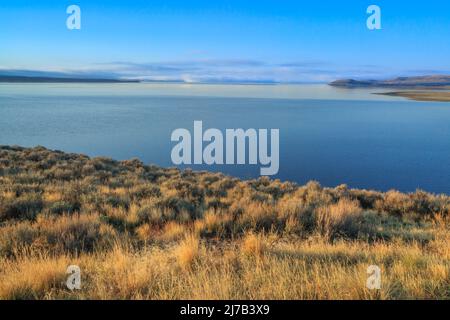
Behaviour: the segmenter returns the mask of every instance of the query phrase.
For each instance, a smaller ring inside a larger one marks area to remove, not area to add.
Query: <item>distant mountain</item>
[[[403,77],[387,80],[363,80],[345,79],[333,81],[328,85],[339,87],[353,88],[364,87],[384,87],[405,88],[412,87],[410,88],[425,87],[443,87],[450,86],[450,76],[444,75],[435,75],[431,76]]]
[[[131,80],[109,79],[84,78],[62,77],[53,77],[31,76],[24,76],[2,75],[0,73],[0,82],[19,83],[120,83],[139,82],[139,80]]]

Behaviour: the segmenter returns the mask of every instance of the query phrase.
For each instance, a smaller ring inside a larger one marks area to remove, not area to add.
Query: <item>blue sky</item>
[[[112,1],[84,0],[75,1],[1,0],[0,5],[0,72],[34,71],[61,72],[79,75],[125,77],[149,79],[199,81],[260,81],[307,82],[328,81],[339,78],[383,78],[401,75],[450,73],[450,2],[439,0],[417,1],[380,0],[330,1],[257,1],[235,0],[181,1],[161,0]],[[382,12],[382,30],[369,31],[366,26],[366,8],[372,4],[380,5]],[[66,8],[73,3],[81,7],[81,30],[67,30],[66,25]]]

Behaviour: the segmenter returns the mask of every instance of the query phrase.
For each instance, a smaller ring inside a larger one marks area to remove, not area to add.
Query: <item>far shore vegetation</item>
[[[293,183],[263,178],[245,181],[217,173],[197,172],[145,165],[137,159],[118,161],[102,157],[96,158],[50,150],[43,147],[27,148],[0,145],[0,299],[450,299],[450,195],[432,194],[420,190],[406,194],[394,190],[387,192],[351,189],[344,185],[328,189],[315,182],[300,186]],[[65,285],[68,265],[78,265],[81,269],[81,290],[68,290]],[[367,268],[372,265],[380,266],[382,273],[381,290],[371,290],[366,287]]]

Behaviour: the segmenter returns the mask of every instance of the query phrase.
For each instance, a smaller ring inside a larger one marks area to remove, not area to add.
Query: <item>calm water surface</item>
[[[107,156],[117,159],[139,158],[146,162],[171,167],[170,153],[174,144],[170,141],[171,132],[178,127],[193,130],[193,120],[202,120],[204,128],[280,128],[280,170],[277,178],[303,183],[314,179],[326,186],[334,186],[345,183],[352,187],[382,190],[397,189],[408,192],[420,188],[432,192],[450,194],[450,103],[414,102],[392,97],[373,95],[373,91],[336,89],[325,85],[222,85],[146,84],[0,84],[0,144],[29,146],[42,145],[48,148],[87,154],[91,156]],[[220,171],[244,178],[256,177],[259,173],[259,166],[193,166],[193,168]]]

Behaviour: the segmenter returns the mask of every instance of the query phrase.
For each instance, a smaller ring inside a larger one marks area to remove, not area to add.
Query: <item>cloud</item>
[[[200,59],[194,60],[140,63],[123,61],[117,61],[98,64],[103,69],[107,69],[123,77],[147,80],[167,79],[194,82],[306,82],[316,82],[325,78],[328,80],[332,78],[332,73],[325,70],[320,70],[320,76],[318,75],[319,67],[324,66],[317,62],[276,63],[268,63],[263,61],[247,59]]]
[[[307,60],[276,63],[270,63],[258,60],[246,59],[197,59],[195,60],[187,60],[151,62],[117,61],[97,63],[81,68],[54,68],[50,70],[0,69],[0,74],[15,75],[65,77],[102,78],[137,79],[151,81],[179,81],[192,83],[199,82],[207,82],[211,83],[224,82],[309,83],[321,83],[343,78],[366,79],[383,79],[403,75],[411,75],[444,73],[433,70],[401,70],[374,65],[347,66],[337,65],[324,61]]]

